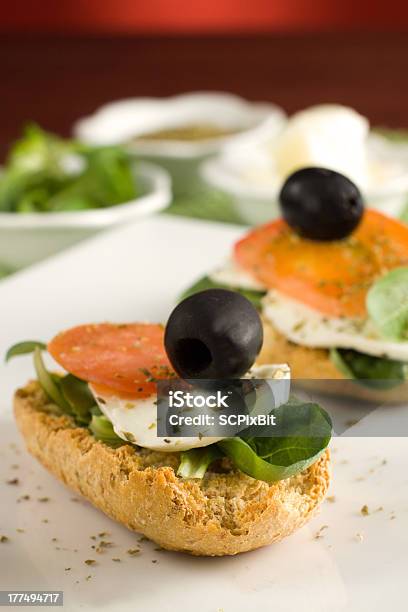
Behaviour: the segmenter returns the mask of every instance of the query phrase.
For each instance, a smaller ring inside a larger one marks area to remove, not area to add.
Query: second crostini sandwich
[[[364,207],[361,195],[355,185],[345,177],[333,171],[317,168],[307,168],[294,173],[284,184],[280,197],[283,218],[254,229],[236,243],[230,260],[187,290],[186,296],[208,287],[227,287],[242,292],[260,311],[263,319],[265,339],[261,360],[273,361],[278,358],[291,366],[292,378],[321,380],[352,379],[361,381],[362,385],[346,388],[367,399],[376,398],[383,387],[393,401],[404,401],[408,396],[406,385],[401,385],[406,381],[408,358],[408,228],[406,224]],[[343,389],[341,384],[331,387],[341,393]]]

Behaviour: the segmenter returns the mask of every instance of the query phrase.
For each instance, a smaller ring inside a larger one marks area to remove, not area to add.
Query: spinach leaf
[[[69,405],[77,423],[87,425],[90,421],[92,417],[91,411],[96,405],[94,398],[89,388],[87,383],[77,378],[71,374],[68,374],[60,379],[60,388],[65,400]]]
[[[137,195],[130,156],[118,146],[92,147],[70,140],[65,140],[44,131],[36,125],[30,125],[26,129],[21,139],[15,143],[8,156],[5,168],[0,177],[0,211],[24,213],[70,211],[110,206],[133,199]]]
[[[57,377],[53,377],[47,370],[43,361],[41,353],[41,349],[37,346],[34,350],[34,364],[39,383],[45,392],[54,403],[61,409],[62,413],[68,414],[72,414],[71,408],[65,399],[60,388]]]
[[[24,129],[22,138],[15,142],[10,150],[6,161],[8,166],[17,171],[34,173],[46,170],[49,175],[57,178],[64,175],[63,161],[67,154],[71,153],[76,149],[74,141],[70,140],[65,140],[53,134],[45,132],[41,127],[33,123],[29,123]]]
[[[30,124],[25,128],[22,138],[15,143],[8,154],[5,168],[0,177],[0,211],[13,211],[30,212],[43,210],[46,202],[52,193],[63,183],[67,180],[67,174],[63,166],[63,161],[66,156],[73,153],[75,149],[73,141],[65,141],[52,134],[48,134],[35,124]]]
[[[185,478],[203,478],[207,470],[211,463],[222,456],[222,454],[215,445],[211,445],[201,448],[191,449],[181,453],[180,464],[177,473],[178,476]]]
[[[390,389],[400,384],[406,380],[407,364],[403,362],[384,358],[367,355],[350,349],[331,349],[330,356],[332,361],[339,371],[349,378],[354,379],[361,384],[367,387],[382,390]]]
[[[95,415],[92,415],[92,419],[90,423],[89,428],[94,437],[98,440],[103,442],[111,447],[116,448],[123,445],[127,443],[127,442],[123,440],[114,432],[112,424],[107,417],[103,415],[99,416]]]
[[[375,282],[368,292],[366,302],[369,316],[380,333],[386,338],[393,340],[408,340],[408,267],[401,267],[393,270],[388,273]]]
[[[331,438],[332,425],[329,415],[316,403],[304,403],[292,400],[274,411],[278,428],[279,435],[271,437],[255,437],[245,440],[241,438],[228,438],[216,443],[241,471],[256,479],[272,482],[288,478],[306,469],[315,462],[327,447]]]
[[[180,297],[180,301],[201,291],[214,288],[228,289],[239,293],[245,297],[260,311],[261,306],[261,299],[265,296],[266,292],[254,290],[244,289],[237,287],[232,287],[212,281],[208,276],[204,276],[190,287],[184,291]]]
[[[134,179],[127,154],[118,147],[105,147],[90,151],[86,156],[86,167],[82,174],[50,198],[48,202],[48,209],[53,211],[70,210],[76,210],[110,206],[133,199],[136,194]]]
[[[16,344],[9,348],[7,352],[5,358],[6,363],[13,357],[26,354],[33,353],[37,347],[41,350],[45,350],[47,346],[43,343],[38,341],[25,341]]]
[[[67,414],[75,419],[76,423],[80,425],[86,425],[90,422],[94,409],[98,407],[86,382],[81,380],[70,374],[61,376],[48,372],[42,359],[41,352],[47,348],[44,343],[36,341],[26,341],[13,345],[7,352],[6,357],[6,361],[16,356],[32,353],[34,353],[34,364],[39,382],[41,386],[50,399],[57,405],[60,414]]]

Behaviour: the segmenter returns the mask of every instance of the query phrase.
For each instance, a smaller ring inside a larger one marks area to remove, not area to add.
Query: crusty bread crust
[[[141,533],[167,549],[208,556],[232,555],[257,548],[282,539],[303,525],[313,514],[324,498],[329,484],[330,462],[327,450],[314,465],[297,476],[272,484],[256,480],[232,468],[225,473],[208,472],[203,480],[182,479],[176,476],[179,459],[178,453],[161,453],[139,448],[126,444],[116,450],[94,439],[87,429],[77,427],[70,418],[53,415],[53,406],[42,391],[37,382],[32,382],[16,392],[14,403],[15,417],[28,449],[49,471],[108,515],[133,530]]]
[[[389,390],[378,390],[369,388],[350,380],[345,384],[346,378],[335,366],[331,360],[328,350],[320,348],[311,348],[293,343],[280,333],[267,319],[263,316],[264,343],[261,353],[257,361],[259,365],[268,363],[288,363],[291,369],[291,379],[298,379],[298,383],[302,388],[341,397],[347,397],[370,402],[379,405],[385,403],[398,404],[408,402],[408,381]]]

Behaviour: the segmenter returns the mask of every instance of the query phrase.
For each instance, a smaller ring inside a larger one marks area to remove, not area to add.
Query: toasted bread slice
[[[179,453],[162,453],[140,448],[127,444],[114,449],[95,439],[86,428],[77,427],[70,417],[53,415],[52,406],[37,382],[32,382],[16,392],[14,406],[17,423],[29,450],[50,472],[109,516],[135,531],[143,534],[164,548],[198,555],[213,556],[232,555],[257,548],[280,540],[293,532],[309,520],[325,496],[329,484],[330,462],[327,450],[315,464],[297,476],[271,484],[256,480],[236,470],[226,461],[219,471],[208,472],[202,480],[178,478],[176,473],[179,462]]]
[[[257,364],[276,363],[288,363],[291,369],[291,379],[298,379],[298,385],[303,388],[336,396],[352,398],[369,402],[375,406],[387,403],[393,404],[406,403],[408,399],[408,381],[386,390],[374,389],[365,386],[345,377],[336,367],[330,358],[328,349],[306,347],[293,343],[278,331],[267,319],[263,316],[264,342],[260,355],[257,360]]]

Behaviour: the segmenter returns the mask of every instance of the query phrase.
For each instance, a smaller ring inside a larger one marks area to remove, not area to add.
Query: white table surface
[[[11,400],[13,390],[34,374],[30,357],[22,357],[0,367],[0,535],[7,535],[10,541],[0,544],[0,589],[59,589],[65,592],[65,610],[144,611],[246,612],[252,610],[327,612],[345,610],[352,612],[406,611],[406,580],[408,565],[408,440],[401,438],[346,438],[333,441],[334,479],[330,494],[336,500],[324,503],[320,514],[308,525],[282,543],[232,558],[197,558],[155,550],[154,544],[142,542],[140,555],[132,557],[125,552],[137,544],[137,537],[83,501],[71,501],[75,496],[26,454],[12,419]],[[101,236],[13,276],[0,284],[0,354],[17,341],[28,339],[48,340],[61,329],[80,323],[100,321],[165,320],[180,290],[224,259],[241,230],[227,226],[157,216]],[[95,556],[90,536],[106,530],[115,547]],[[97,557],[97,565],[89,568],[83,561]],[[367,503],[370,515],[364,517],[359,510]],[[20,479],[17,485],[6,484],[13,477]],[[30,499],[16,502],[22,495],[30,495]],[[314,537],[324,524],[321,538]],[[46,496],[51,500],[45,503],[37,499]],[[111,562],[112,557],[122,558],[120,563]]]

